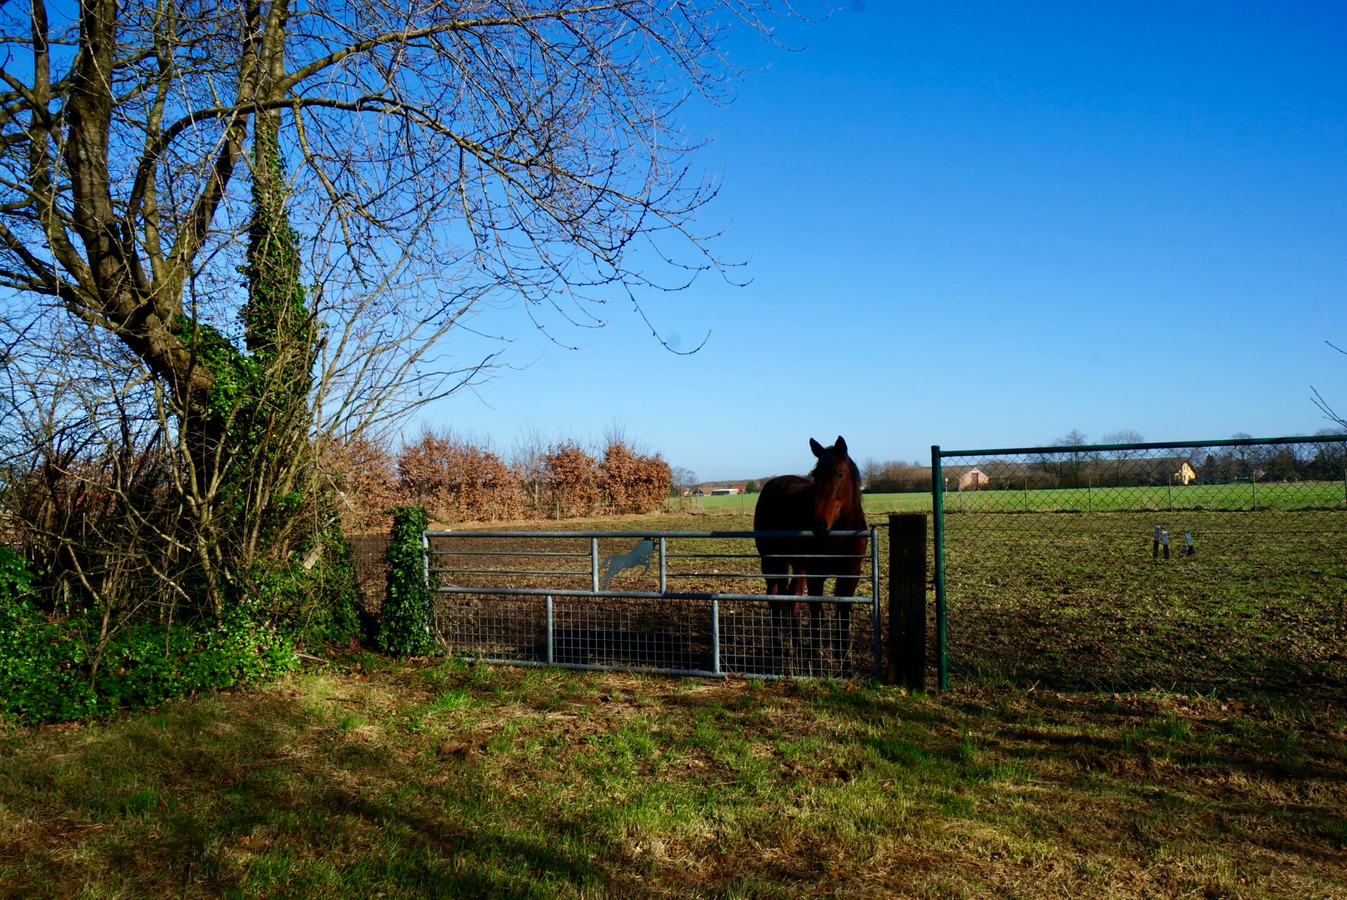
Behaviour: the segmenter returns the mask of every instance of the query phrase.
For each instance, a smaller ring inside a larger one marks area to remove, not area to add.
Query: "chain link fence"
[[[1347,435],[1304,438],[946,451],[933,447],[937,635],[942,685],[950,675],[1097,690],[1163,690],[1241,695],[1260,693],[1347,696]]]

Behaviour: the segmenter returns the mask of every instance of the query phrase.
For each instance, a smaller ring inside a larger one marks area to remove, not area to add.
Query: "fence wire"
[[[486,532],[428,532],[431,583],[435,591],[435,616],[441,640],[450,653],[491,661],[713,675],[846,677],[876,673],[873,558],[867,553],[860,594],[840,612],[833,597],[817,604],[789,600],[772,603],[764,595],[760,561],[749,532],[666,533]]]
[[[1277,693],[1347,697],[1347,436],[1175,444],[1104,445],[969,451],[932,451],[936,483],[937,601],[945,609],[949,674],[1105,690],[1157,689],[1224,694]]]

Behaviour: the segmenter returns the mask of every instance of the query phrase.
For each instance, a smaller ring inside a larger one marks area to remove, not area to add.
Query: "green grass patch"
[[[1250,698],[1265,694],[1347,700],[1347,607],[1341,585],[1347,582],[1347,512],[1323,509],[1228,511],[1180,509],[1169,511],[1070,513],[965,512],[946,516],[945,552],[951,670],[956,677],[1007,679],[1026,685],[1103,690],[1157,689]],[[1172,544],[1169,559],[1154,551],[1155,526],[1167,529]],[[1185,531],[1193,537],[1196,553],[1184,555]]]
[[[1347,891],[1347,720],[1338,707],[1304,702],[1257,705],[1167,694],[1059,694],[992,684],[966,684],[944,695],[910,695],[896,689],[822,682],[724,682],[489,667],[450,662],[371,665],[363,658],[340,668],[288,677],[265,690],[199,698],[97,724],[0,730],[0,896],[348,897],[352,896],[669,897],[958,896],[1329,896]]]
[[[758,494],[741,494],[670,499],[667,505],[669,512],[679,512],[691,514],[702,513],[743,514],[752,515],[756,505]],[[931,509],[932,504],[930,492],[914,492],[910,493],[863,493],[863,504],[867,514],[878,515],[890,512],[905,512]]]
[[[1005,484],[1004,489],[950,492],[943,497],[944,508],[950,513],[1005,512],[1113,512],[1175,510],[1237,511],[1318,509],[1339,510],[1347,508],[1347,484],[1340,480],[1335,482],[1265,482],[1249,481],[1220,484],[1173,484],[1091,487],[1017,489],[1014,484]]]

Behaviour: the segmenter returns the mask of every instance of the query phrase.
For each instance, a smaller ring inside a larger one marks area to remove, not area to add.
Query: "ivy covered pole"
[[[396,508],[387,555],[388,569],[382,612],[384,621],[378,636],[378,646],[386,653],[405,656],[427,655],[435,650],[436,645],[431,627],[431,595],[426,578],[427,556],[423,538],[430,519],[425,508],[413,506]]]
[[[243,274],[246,278],[247,300],[240,310],[244,347],[240,349],[220,331],[193,321],[191,347],[214,378],[205,409],[188,408],[185,415],[198,423],[183,430],[192,475],[193,503],[210,610],[217,616],[268,571],[289,566],[292,552],[315,537],[304,529],[304,512],[311,498],[313,368],[317,352],[318,332],[301,272],[299,235],[291,225],[286,208],[288,194],[278,142],[278,115],[260,112],[254,117],[255,133],[250,161],[253,205]],[[235,590],[224,592],[219,576]]]

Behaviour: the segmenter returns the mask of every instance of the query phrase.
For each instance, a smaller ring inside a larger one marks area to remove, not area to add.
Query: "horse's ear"
[[[810,442],[811,450],[816,457],[821,457],[825,451],[824,447],[811,437]]]
[[[836,451],[844,455],[847,455],[847,446],[843,437],[839,435],[835,443],[834,448]]]

